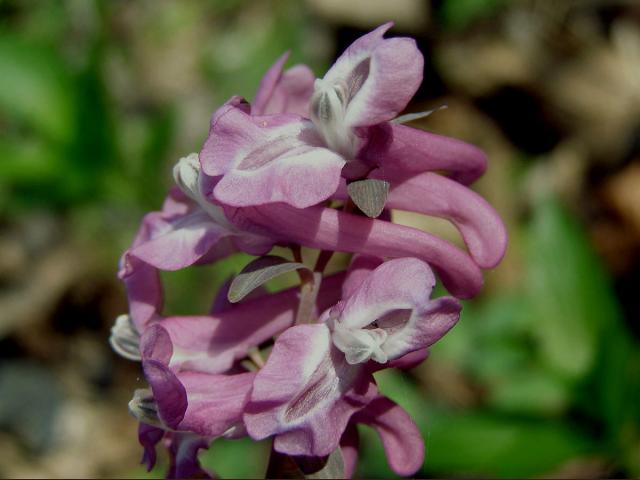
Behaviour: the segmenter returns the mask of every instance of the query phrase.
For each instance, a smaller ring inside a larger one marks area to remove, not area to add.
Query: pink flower
[[[369,405],[378,395],[372,373],[413,352],[423,351],[455,325],[461,308],[457,301],[449,296],[430,301],[430,292],[435,282],[429,266],[416,259],[407,258],[388,261],[374,269],[370,259],[359,259],[343,287],[343,300],[324,312],[321,323],[291,327],[278,338],[266,365],[256,375],[244,418],[247,430],[253,439],[262,439],[275,434],[274,447],[279,452],[291,455],[324,456],[335,450],[352,416]]]
[[[388,23],[359,39],[350,46],[321,80],[316,80],[310,106],[311,120],[294,115],[261,115],[262,109],[255,110],[250,114],[248,108],[229,103],[215,114],[211,124],[209,137],[201,150],[201,161],[206,175],[222,177],[213,190],[214,198],[230,206],[250,206],[278,202],[283,202],[299,208],[311,206],[331,197],[338,187],[344,164],[355,159],[361,146],[366,142],[366,128],[394,118],[407,104],[417,89],[422,79],[422,57],[413,40],[406,38],[383,39],[383,35],[393,24]]]

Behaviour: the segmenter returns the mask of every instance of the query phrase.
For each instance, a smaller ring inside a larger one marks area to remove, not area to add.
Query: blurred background
[[[631,0],[416,0],[198,1],[0,0],[0,477],[161,477],[167,460],[149,475],[140,466],[135,420],[126,412],[133,390],[143,385],[138,365],[116,357],[106,341],[114,318],[128,309],[123,289],[116,277],[118,258],[132,240],[143,213],[158,208],[171,181],[170,168],[179,157],[199,149],[207,133],[209,115],[233,93],[252,98],[264,70],[285,50],[291,50],[290,64],[308,63],[320,78],[335,58],[356,37],[390,19],[397,23],[391,34],[415,36],[425,57],[425,80],[408,112],[448,107],[413,125],[476,143],[490,155],[489,171],[476,187],[501,212],[510,233],[510,247],[502,265],[487,274],[484,294],[465,306],[460,324],[434,348],[430,360],[408,374],[385,373],[378,378],[382,391],[405,407],[421,427],[428,451],[422,477],[640,477],[640,299],[640,4]],[[195,313],[208,304],[221,280],[244,265],[246,258],[234,257],[215,269],[199,268],[166,275],[169,312]],[[225,478],[262,476],[269,444],[217,440],[202,461]],[[360,477],[392,477],[376,436],[364,426]],[[397,221],[426,228],[457,241],[449,224],[398,213]]]

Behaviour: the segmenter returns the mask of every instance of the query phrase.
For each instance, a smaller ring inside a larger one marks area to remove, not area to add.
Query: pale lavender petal
[[[266,108],[273,95],[282,76],[283,67],[289,56],[289,52],[284,52],[267,71],[261,81],[252,104],[252,113],[256,115],[262,115],[266,113]],[[283,113],[281,112],[270,112],[273,113]]]
[[[469,298],[478,294],[482,287],[483,281],[482,274],[476,263],[463,251],[442,239],[416,229],[380,220],[374,220],[328,208],[314,207],[303,209],[296,209],[283,204],[274,204],[267,207],[238,209],[234,212],[230,212],[230,220],[243,228],[268,234],[284,242],[293,242],[314,248],[358,253],[381,257],[415,257],[425,261],[437,271],[445,287],[458,298]]]
[[[350,264],[342,288],[343,298],[347,298],[354,294],[364,281],[371,273],[376,268],[384,261],[380,258],[363,255],[355,255]]]
[[[352,478],[357,468],[359,443],[359,436],[357,428],[355,424],[350,422],[342,436],[340,442],[340,447],[344,463],[344,478],[348,479]]]
[[[444,176],[433,173],[423,173],[402,181],[397,182],[387,177],[382,179],[391,180],[392,186],[385,205],[389,208],[411,211],[451,220],[459,230],[467,246],[472,257],[481,268],[491,268],[497,265],[504,255],[507,244],[507,231],[496,210],[480,196],[468,188]]]
[[[124,282],[129,302],[129,313],[132,321],[139,333],[143,332],[146,326],[150,321],[158,316],[161,311],[163,304],[163,290],[158,270],[155,268],[136,258],[131,256],[129,252],[125,252],[122,261],[122,268],[119,274],[120,279]]]
[[[341,169],[345,162],[343,158],[323,146],[311,122],[290,116],[279,117],[287,120],[281,122],[278,116],[252,117],[238,109],[229,109],[225,115],[220,116],[212,128],[206,148],[216,153],[205,155],[203,150],[201,161],[204,172],[209,175],[223,175],[212,192],[218,202],[233,206],[250,206],[278,202],[283,202],[301,208],[316,204],[330,197],[338,187]]]
[[[368,424],[374,428],[380,436],[383,444],[389,465],[396,474],[403,476],[410,476],[416,473],[422,466],[425,452],[423,440],[419,430],[407,412],[394,402],[384,396],[379,396],[366,406],[367,407],[354,415],[352,421]]]
[[[435,286],[435,277],[427,264],[415,258],[401,258],[387,261],[379,266],[366,277],[358,289],[337,308],[335,313],[339,315],[339,320],[342,325],[351,329],[362,329],[387,314],[396,310],[423,310],[430,304],[431,289]]]
[[[419,365],[428,358],[429,354],[429,348],[423,348],[425,349],[418,350],[408,353],[401,357],[392,361],[385,365],[379,366],[382,368],[397,368],[407,370],[417,367]]]
[[[451,297],[442,297],[431,301],[422,308],[410,315],[408,319],[402,318],[403,313],[390,315],[378,320],[379,327],[392,332],[388,336],[382,347],[389,359],[398,359],[411,352],[427,348],[445,335],[458,321],[462,307],[458,301]]]
[[[332,346],[328,328],[322,324],[298,325],[287,330],[278,338],[266,365],[261,369],[256,377],[244,418],[249,435],[257,441],[276,434],[274,448],[279,452],[291,455],[326,456],[335,450],[352,414],[366,404],[376,391],[372,379],[363,367],[347,365],[344,359],[344,355]]]
[[[389,177],[395,179],[402,175],[406,177],[427,171],[441,171],[448,172],[453,179],[467,185],[477,180],[485,171],[487,166],[487,157],[480,149],[472,145],[456,139],[397,124],[385,124],[371,128],[368,134],[369,140],[360,152],[359,157],[370,164],[379,166],[381,170],[379,178]]]
[[[147,380],[151,386],[158,409],[158,414],[162,422],[173,430],[192,432],[207,437],[215,437],[220,436],[241,422],[244,406],[255,375],[254,371],[233,375],[216,375],[194,372],[182,372],[175,374],[167,366],[156,360],[143,361],[143,367]]]
[[[263,78],[252,106],[252,115],[258,115],[288,113],[298,114],[304,117],[309,117],[309,102],[313,93],[313,87],[316,75],[305,65],[296,65],[283,73],[282,68],[288,57],[288,53],[284,53],[274,64]]]
[[[207,213],[203,210],[196,210],[184,216],[179,216],[169,220],[159,219],[157,229],[152,238],[136,247],[131,251],[131,255],[139,258],[149,264],[163,270],[177,270],[192,265],[209,253],[214,246],[226,237],[232,234],[228,229],[213,222]]]
[[[390,120],[398,115],[406,106],[417,90],[422,80],[423,72],[423,57],[417,48],[414,40],[409,38],[398,38],[384,39],[383,36],[393,23],[387,23],[358,39],[341,55],[322,80],[323,84],[343,86],[346,99],[345,125],[349,128],[372,125]]]

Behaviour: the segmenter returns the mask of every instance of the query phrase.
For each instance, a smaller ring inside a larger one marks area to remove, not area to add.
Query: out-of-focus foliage
[[[424,435],[428,457],[421,473],[428,476],[553,477],[640,476],[640,362],[637,291],[640,251],[639,171],[640,87],[636,78],[640,40],[640,11],[629,2],[584,2],[477,0],[441,0],[422,5],[423,19],[398,14],[398,26],[416,37],[426,57],[425,82],[411,111],[427,110],[446,103],[449,107],[414,125],[474,142],[489,152],[490,169],[479,187],[506,220],[512,240],[504,263],[488,275],[485,295],[465,305],[461,322],[433,351],[426,364],[404,375],[384,373],[378,378],[381,390],[410,411]],[[115,278],[119,256],[130,241],[144,212],[158,208],[171,182],[171,166],[181,156],[198,150],[207,133],[209,115],[233,93],[251,98],[265,69],[284,51],[291,51],[290,63],[307,62],[320,76],[337,52],[361,33],[365,15],[345,8],[330,16],[331,2],[265,1],[58,1],[0,0],[0,453],[0,476],[142,476],[134,422],[125,412],[132,390],[141,386],[139,367],[114,357],[105,342],[112,319],[127,309],[122,289]],[[250,259],[240,254],[216,266],[165,274],[168,313],[196,313],[208,309],[218,287]],[[269,444],[219,439],[203,456],[203,463],[227,478],[256,477],[264,471]],[[366,478],[392,477],[374,431],[361,426],[362,456],[358,474]],[[434,222],[418,226],[449,235],[452,229]],[[162,465],[148,476],[160,477]],[[46,399],[33,393],[47,389]]]

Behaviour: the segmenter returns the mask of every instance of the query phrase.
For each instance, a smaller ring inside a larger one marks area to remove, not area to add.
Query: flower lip
[[[399,358],[413,351],[426,348],[445,334],[457,321],[460,308],[458,302],[448,296],[432,301],[429,297],[435,282],[433,274],[426,263],[414,258],[402,258],[385,262],[370,272],[345,300],[341,301],[323,314],[321,320],[325,322],[331,331],[333,345],[345,354],[346,361],[352,365],[367,362],[371,360],[382,363]]]

